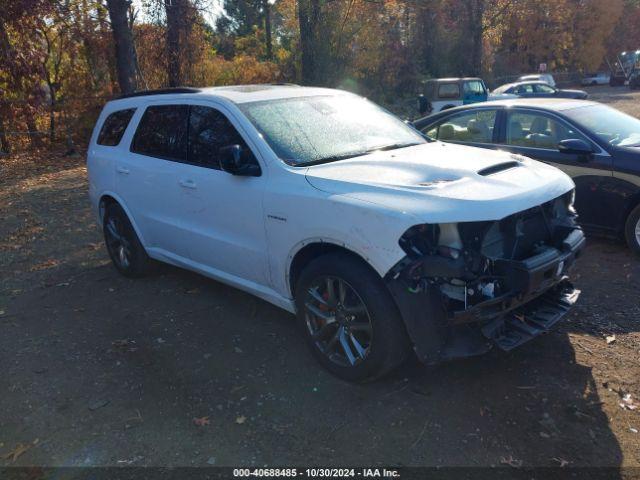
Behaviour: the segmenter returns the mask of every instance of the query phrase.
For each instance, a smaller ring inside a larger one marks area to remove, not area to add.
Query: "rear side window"
[[[140,121],[131,146],[131,151],[138,154],[176,161],[185,162],[187,158],[187,139],[189,107],[185,105],[158,105],[148,107]]]
[[[458,84],[454,83],[439,84],[438,95],[440,98],[455,99],[460,96],[460,90]]]
[[[136,109],[127,109],[111,113],[105,120],[98,136],[97,143],[104,146],[117,146],[120,142],[125,131]]]
[[[216,169],[220,169],[218,154],[220,148],[233,145],[240,145],[248,155],[250,150],[237,130],[223,114],[214,108],[192,105],[191,110],[189,132],[189,163]]]

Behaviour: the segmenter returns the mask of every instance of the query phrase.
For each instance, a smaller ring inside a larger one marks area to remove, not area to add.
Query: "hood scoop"
[[[500,163],[480,170],[477,173],[482,176],[487,176],[491,175],[507,170],[521,166],[521,163],[517,161],[511,161],[507,162]]]

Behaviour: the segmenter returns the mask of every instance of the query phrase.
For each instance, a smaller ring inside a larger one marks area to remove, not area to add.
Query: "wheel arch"
[[[286,282],[292,299],[295,294],[295,287],[300,275],[306,266],[312,261],[324,255],[331,253],[344,253],[349,255],[366,265],[371,271],[382,278],[379,272],[377,271],[366,257],[349,246],[332,240],[320,239],[316,239],[305,242],[301,242],[289,257]]]
[[[144,237],[141,232],[136,221],[131,212],[127,207],[123,200],[116,194],[112,192],[103,192],[98,201],[98,215],[101,228],[104,217],[104,213],[109,204],[117,204],[123,209],[135,231],[141,244],[146,248],[146,243]]]
[[[624,213],[619,230],[622,232],[624,232],[628,219],[631,214],[640,204],[640,188],[631,197],[627,202]]]

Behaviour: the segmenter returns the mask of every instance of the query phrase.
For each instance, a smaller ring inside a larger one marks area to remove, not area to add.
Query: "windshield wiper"
[[[319,165],[336,161],[348,159],[366,155],[367,154],[372,152],[369,151],[360,151],[362,152],[357,152],[346,154],[333,156],[296,164],[296,166],[301,167]]]
[[[387,151],[399,149],[403,148],[407,148],[413,146],[421,145],[423,143],[419,142],[414,142],[410,143],[399,143],[387,145],[381,147],[377,147],[370,150],[370,152],[377,151]]]
[[[374,152],[394,150],[423,144],[420,142],[414,142],[412,143],[399,143],[381,146],[358,152],[354,152],[346,154],[333,156],[296,164],[299,167],[318,165],[363,156]]]

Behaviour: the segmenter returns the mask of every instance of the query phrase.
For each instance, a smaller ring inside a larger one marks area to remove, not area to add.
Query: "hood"
[[[444,223],[498,220],[517,212],[536,206],[559,196],[574,188],[572,180],[565,174],[554,167],[519,156],[504,152],[437,142],[386,152],[377,152],[361,157],[307,168],[306,179],[315,188],[327,193],[347,196],[414,216],[424,223]]]

